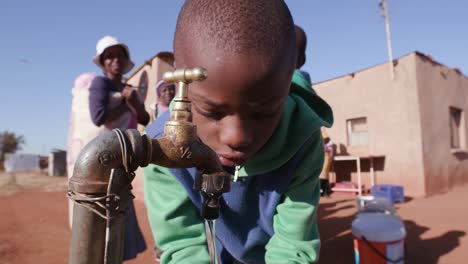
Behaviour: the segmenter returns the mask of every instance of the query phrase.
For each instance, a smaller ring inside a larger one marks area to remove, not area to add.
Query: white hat
[[[128,73],[134,66],[134,64],[131,59],[130,56],[129,50],[127,45],[121,42],[116,38],[112,36],[106,35],[108,36],[105,36],[99,40],[96,46],[96,54],[93,58],[92,61],[103,70],[103,66],[100,61],[100,57],[107,48],[118,45],[122,46],[125,50],[128,56],[129,61],[123,73],[124,74]]]

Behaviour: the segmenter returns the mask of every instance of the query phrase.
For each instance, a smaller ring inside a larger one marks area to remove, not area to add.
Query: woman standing
[[[327,132],[324,126],[323,128],[322,126],[321,131],[324,144],[324,161],[322,170],[319,179],[320,177],[320,182],[321,196],[325,196],[328,197],[332,194],[332,190],[330,185],[330,181],[329,172],[330,171],[333,160],[333,144],[330,139],[330,137]]]
[[[143,125],[147,125],[149,121],[149,115],[139,97],[137,90],[129,85],[122,82],[123,74],[127,73],[133,68],[134,64],[130,59],[129,51],[127,45],[118,41],[115,37],[105,36],[98,42],[96,47],[97,53],[92,61],[103,70],[104,76],[99,76],[94,79],[90,88],[89,100],[90,112],[93,123],[97,126],[103,126],[110,130],[117,128],[123,129],[136,128],[138,123]]]
[[[164,113],[169,109],[170,102],[171,102],[175,95],[175,85],[166,83],[162,80],[161,80],[157,83],[156,87],[156,91],[158,100],[158,103],[150,105],[149,107],[151,111],[150,110],[151,121],[154,121],[156,119]]]
[[[131,60],[129,50],[126,44],[118,41],[116,37],[106,36],[98,41],[96,48],[97,52],[92,61],[102,69],[104,76],[98,76],[93,80],[89,89],[89,109],[92,121],[96,126],[105,128],[103,130],[110,130],[117,128],[124,130],[129,129],[136,129],[138,124],[147,125],[150,118],[140,98],[137,90],[129,85],[122,82],[123,75],[127,73],[133,68],[134,64]],[[124,252],[124,260],[134,259],[138,253],[146,250],[146,245],[140,230],[133,205],[133,201],[130,200],[126,214]]]

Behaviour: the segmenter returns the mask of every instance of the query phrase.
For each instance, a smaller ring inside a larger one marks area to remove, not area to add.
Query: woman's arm
[[[146,125],[150,122],[150,117],[139,97],[137,90],[136,90],[130,86],[125,86],[123,90],[122,89],[122,94],[126,101],[128,107],[132,112],[134,114],[137,116],[138,123],[143,124],[141,125]]]
[[[128,109],[128,108],[124,101],[116,107],[110,110],[108,109],[109,97],[109,93],[111,90],[109,86],[110,85],[104,78],[100,77],[96,77],[93,81],[90,87],[89,92],[89,107],[91,118],[93,122],[96,126],[100,126],[105,123],[110,122],[115,120],[124,114]]]

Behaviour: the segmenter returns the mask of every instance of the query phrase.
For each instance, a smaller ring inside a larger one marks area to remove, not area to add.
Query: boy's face
[[[205,81],[192,83],[189,87],[189,96],[192,102],[193,121],[197,126],[198,134],[202,141],[216,152],[224,166],[230,166],[241,165],[261,149],[272,135],[281,117],[284,103],[288,95],[292,73],[294,66],[292,61],[290,69],[284,68],[284,64],[265,69],[262,63],[262,58],[255,54],[249,56],[233,55],[227,55],[222,52],[216,52],[210,51],[210,55],[194,54],[186,54],[179,56],[177,63],[178,68],[199,66],[207,68],[208,77]]]

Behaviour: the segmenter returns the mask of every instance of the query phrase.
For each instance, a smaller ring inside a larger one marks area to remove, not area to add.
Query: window
[[[454,149],[465,149],[465,145],[464,120],[464,114],[462,110],[458,108],[453,107],[449,107],[450,117],[450,132],[451,148]]]
[[[368,131],[367,118],[363,117],[359,118],[351,119],[347,120],[347,125],[348,145],[358,146],[356,145],[368,145]]]
[[[141,75],[140,74],[139,86],[139,90],[140,94],[143,98],[145,100],[147,95],[148,83],[148,76],[146,71],[143,71]]]

